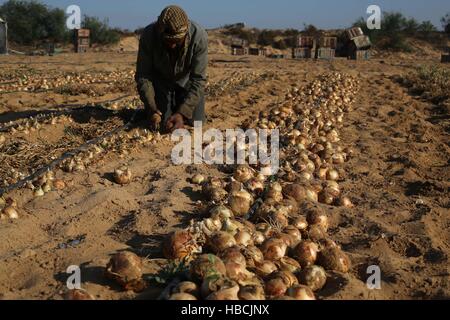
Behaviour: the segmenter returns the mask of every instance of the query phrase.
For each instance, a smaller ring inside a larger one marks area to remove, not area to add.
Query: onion
[[[315,265],[311,266],[309,266],[303,270],[300,274],[299,278],[301,283],[309,287],[311,290],[316,291],[321,290],[325,285],[327,280],[327,276],[325,271],[322,267]]]
[[[210,236],[213,232],[220,231],[222,228],[222,223],[220,219],[216,218],[215,219],[211,218],[206,218],[208,219],[203,220],[202,225],[202,231],[208,236]]]
[[[242,183],[245,183],[254,177],[254,172],[249,166],[245,165],[238,165],[235,172],[233,178]]]
[[[264,183],[260,181],[255,178],[253,178],[246,183],[246,188],[250,191],[254,193],[259,195],[260,194],[264,191]]]
[[[269,279],[277,279],[275,278],[281,279],[285,283],[288,288],[293,286],[299,284],[297,277],[292,273],[288,271],[279,271],[272,273],[269,277]]]
[[[170,296],[168,300],[183,301],[193,301],[198,299],[193,295],[188,293],[187,293],[175,293]]]
[[[292,226],[288,226],[282,231],[285,233],[289,235],[293,238],[292,244],[296,246],[302,239],[301,232],[296,227]]]
[[[229,199],[229,203],[231,210],[236,214],[234,215],[241,216],[246,215],[250,209],[253,202],[253,198],[249,192],[245,191],[238,191],[240,192],[236,192],[232,193]]]
[[[301,231],[303,231],[307,229],[308,228],[308,224],[306,218],[302,216],[294,218],[293,218],[291,222],[291,225]]]
[[[200,292],[200,289],[196,283],[188,281],[183,281],[185,282],[180,282],[175,288],[173,291],[173,294],[182,294],[182,293],[191,295],[195,297],[199,296]]]
[[[238,296],[240,300],[249,301],[260,301],[265,300],[265,294],[264,289],[262,286],[254,285],[250,285],[252,286],[247,286],[241,287]]]
[[[53,181],[53,187],[57,190],[61,190],[65,189],[66,185],[64,181],[62,180],[57,179]]]
[[[270,224],[272,224],[280,228],[283,228],[289,225],[289,221],[286,214],[283,213],[278,210],[275,212],[270,213],[268,217],[267,218]]]
[[[37,197],[41,197],[45,195],[45,193],[41,187],[37,188],[36,188],[33,193],[34,196]]]
[[[339,199],[339,205],[343,207],[349,208],[353,208],[354,206],[354,205],[351,201],[349,197],[344,196]]]
[[[237,286],[237,290],[235,293],[236,297],[239,290],[238,284],[234,281],[223,276],[211,276],[213,277],[208,277],[203,280],[201,287],[201,293],[202,297],[205,297],[208,301],[209,296],[217,292],[221,292],[220,297],[214,296],[214,300],[230,300],[228,299],[224,299],[223,295],[224,296],[228,297],[229,294],[233,295],[234,290],[231,290],[231,292],[225,291],[222,290],[235,289]]]
[[[307,195],[305,187],[298,184],[289,184],[291,185],[286,185],[283,189],[283,193],[288,197],[292,198],[298,202],[300,202],[306,199],[307,199]]]
[[[274,262],[266,260],[264,260],[264,261],[256,265],[255,269],[255,273],[259,276],[263,278],[265,278],[277,270],[277,267]]]
[[[246,268],[246,259],[244,255],[240,252],[240,248],[238,247],[232,247],[227,249],[222,253],[220,254],[220,258],[222,259],[225,264],[231,262],[236,263],[242,265]]]
[[[69,290],[65,295],[65,300],[83,301],[90,300],[95,300],[95,298],[90,294],[87,291],[78,289],[72,289],[74,290]]]
[[[198,174],[194,175],[191,179],[191,181],[193,184],[200,185],[205,181],[205,177],[204,176],[200,174]]]
[[[257,231],[253,233],[252,239],[255,245],[260,245],[265,241],[265,237],[264,234],[258,231]]]
[[[329,189],[324,189],[319,195],[319,202],[324,204],[331,205],[332,205],[334,201],[334,197],[332,193]]]
[[[337,170],[333,169],[331,170],[329,170],[326,176],[327,178],[327,180],[335,181],[339,180],[339,174]]]
[[[278,183],[273,183],[269,188],[266,194],[266,199],[272,199],[276,202],[281,202],[283,199],[283,195],[282,190],[283,190],[280,184]]]
[[[240,289],[241,288],[237,285],[231,288],[223,289],[213,293],[206,298],[206,300],[227,301],[235,301],[239,300],[238,294]]]
[[[117,184],[124,185],[128,184],[131,182],[131,178],[132,176],[131,171],[126,167],[122,167],[124,168],[116,169],[114,172],[114,180]]]
[[[319,241],[324,239],[327,238],[327,234],[325,230],[319,225],[314,225],[310,226],[307,232],[307,236],[310,240],[315,241]]]
[[[46,193],[50,192],[52,189],[52,183],[49,181],[47,181],[42,187],[43,192]]]
[[[274,278],[266,282],[265,287],[265,292],[268,296],[272,297],[283,296],[286,292],[288,288],[284,281],[282,279],[278,278]]]
[[[311,225],[318,225],[322,227],[325,232],[328,230],[329,224],[328,217],[323,210],[322,210],[318,208],[309,211],[307,215],[307,221],[311,227]]]
[[[318,202],[318,194],[312,187],[308,187],[307,189],[306,187],[306,199],[312,202]]]
[[[145,283],[142,277],[143,273],[142,264],[142,260],[135,254],[131,252],[119,252],[112,257],[106,267],[106,276],[109,278],[115,280],[119,284],[126,290],[133,290],[136,292],[142,291],[145,287]]]
[[[264,257],[262,252],[261,251],[261,250],[254,246],[249,246],[245,248],[242,248],[242,253],[244,256],[246,260],[246,265],[249,267],[255,267],[256,265],[260,264],[264,261]]]
[[[228,248],[232,247],[236,245],[236,241],[234,237],[230,234],[226,232],[220,231],[212,234],[207,240],[207,245],[210,250],[214,253],[219,253],[223,251]]]
[[[214,255],[210,254],[205,254],[198,257],[191,263],[190,268],[190,275],[192,280],[200,282],[206,278],[212,276],[222,276],[226,274],[226,269],[224,264],[222,260],[218,257]]]
[[[286,256],[277,261],[276,264],[280,271],[286,271],[290,272],[294,274],[299,272],[301,269],[301,268],[300,264],[294,259]]]
[[[240,245],[245,246],[245,247],[253,244],[253,242],[252,237],[250,233],[246,231],[240,231],[234,236],[237,244]]]
[[[166,259],[180,260],[186,258],[199,249],[191,234],[188,231],[184,230],[182,231],[176,231],[169,235],[167,239],[163,242],[163,253]]]
[[[217,219],[217,218],[224,222],[225,219],[229,219],[233,217],[233,213],[231,210],[224,206],[216,206],[218,207],[214,207],[210,212],[212,220],[213,219]]]
[[[344,273],[348,272],[351,266],[351,262],[349,258],[343,251],[336,247],[329,247],[322,250],[319,254],[318,263],[322,266],[327,270],[331,270]]]
[[[286,243],[282,240],[274,238],[272,238],[265,241],[261,248],[261,250],[266,260],[276,261],[280,259],[286,255],[287,247]]]
[[[302,267],[306,267],[310,265],[314,265],[317,259],[318,247],[314,242],[308,241],[302,241],[293,251],[293,253],[295,257]]]
[[[19,215],[15,207],[11,206],[6,206],[2,211],[2,212],[7,218],[12,219],[19,219]]]
[[[296,300],[315,300],[315,297],[313,292],[309,287],[302,285],[295,285],[287,290],[288,295]]]

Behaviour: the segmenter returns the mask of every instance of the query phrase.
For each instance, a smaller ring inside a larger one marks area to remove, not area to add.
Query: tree
[[[447,13],[446,16],[442,17],[441,22],[445,32],[449,34],[450,34],[450,13]]]
[[[91,35],[91,43],[104,44],[108,44],[117,43],[120,39],[120,34],[115,30],[110,28],[108,18],[102,21],[97,17],[91,17],[85,15],[82,24],[82,28],[90,29]]]
[[[39,41],[49,39],[57,42],[64,41],[67,32],[65,24],[65,14],[63,10],[59,9],[53,9],[41,3],[34,1],[9,0],[0,6],[0,15],[7,20],[10,32],[9,35],[10,40],[20,44],[28,45],[35,44]]]

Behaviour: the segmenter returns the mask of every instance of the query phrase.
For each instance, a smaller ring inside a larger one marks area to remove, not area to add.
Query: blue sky
[[[311,23],[320,28],[339,28],[348,26],[359,17],[366,16],[366,10],[369,4],[379,5],[383,11],[399,11],[410,17],[414,17],[421,21],[430,19],[437,27],[441,27],[440,18],[450,11],[450,0],[444,0],[338,0],[220,0],[180,0],[176,1],[150,0],[42,0],[40,1],[54,7],[65,8],[73,3],[80,6],[83,14],[92,15],[103,18],[108,17],[111,25],[133,30],[138,27],[147,25],[152,22],[166,5],[177,4],[183,7],[192,19],[209,28],[217,27],[229,23],[244,22],[249,26],[253,26],[261,28],[294,28],[301,29],[304,23]],[[6,1],[0,0],[0,4]]]

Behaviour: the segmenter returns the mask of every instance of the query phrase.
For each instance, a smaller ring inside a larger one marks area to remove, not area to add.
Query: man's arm
[[[155,100],[155,93],[154,88],[152,82],[152,71],[153,69],[151,56],[149,53],[149,49],[151,46],[150,39],[146,35],[145,30],[140,39],[139,43],[139,47],[135,77],[138,92],[147,112],[154,113],[158,111]]]
[[[202,96],[203,96],[206,83],[208,59],[208,37],[205,31],[204,34],[200,40],[192,58],[192,64],[189,81],[186,87],[187,93],[185,100],[178,110],[178,114],[179,113],[188,119],[193,119],[193,114],[195,109],[198,105]]]

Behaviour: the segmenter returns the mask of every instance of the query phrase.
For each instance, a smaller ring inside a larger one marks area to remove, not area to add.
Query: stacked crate
[[[361,28],[352,28],[347,30],[346,29],[346,34],[348,45],[347,43],[348,51],[348,58],[354,60],[370,60],[370,53],[369,49],[371,48],[371,42],[369,37],[364,34]]]
[[[249,53],[250,55],[261,56],[266,56],[267,53],[265,48],[249,48]]]
[[[231,51],[232,55],[248,55],[249,53],[248,41],[242,39],[236,38],[232,38],[231,43]]]
[[[334,59],[337,46],[337,37],[333,37],[326,36],[319,38],[319,47],[317,51],[316,57],[317,59],[330,60]]]
[[[83,53],[87,52],[90,46],[90,30],[88,29],[78,29],[76,30],[75,31],[75,51],[78,53]]]
[[[314,37],[301,35],[297,37],[296,41],[296,45],[292,50],[292,58],[295,59],[308,59],[313,58],[315,51],[316,45],[316,41]]]

